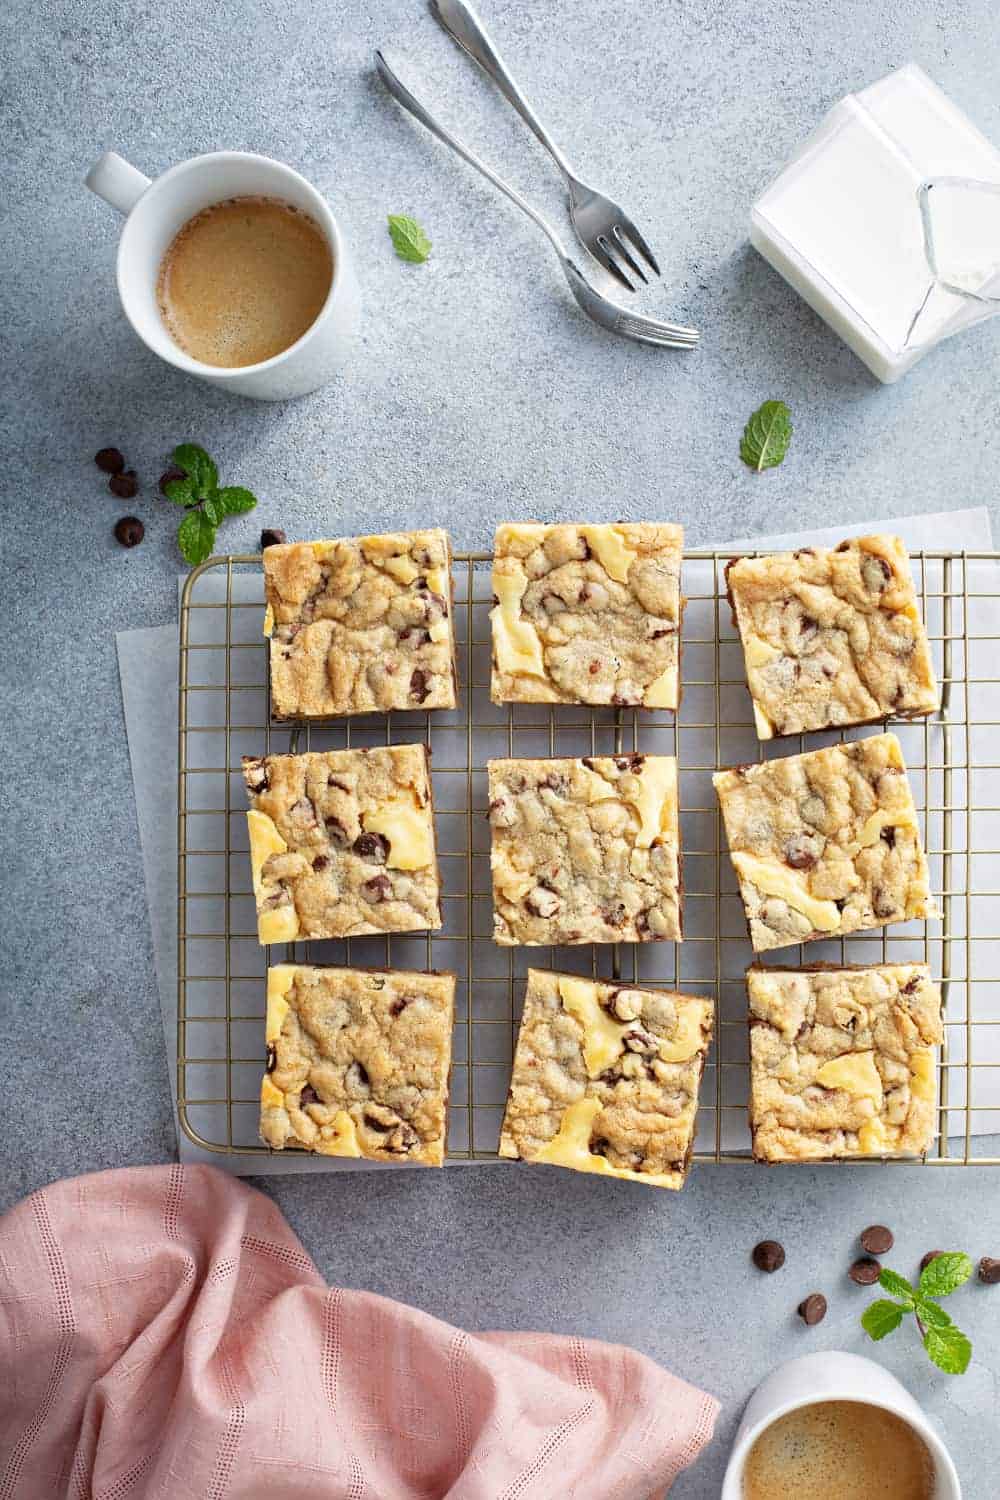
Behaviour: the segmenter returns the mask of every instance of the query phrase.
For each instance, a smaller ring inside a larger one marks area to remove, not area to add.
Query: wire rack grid
[[[455,557],[455,620],[461,700],[457,710],[368,716],[298,726],[271,721],[260,556],[214,557],[189,575],[180,612],[178,787],[178,1114],[188,1139],[211,1152],[268,1158],[257,1132],[266,966],[280,957],[258,946],[246,835],[241,755],[423,741],[431,746],[444,918],[442,931],[289,945],[280,958],[295,961],[452,970],[458,977],[449,1126],[449,1160],[495,1159],[528,965],[708,994],[716,1003],[716,1031],[701,1090],[694,1159],[719,1162],[750,1161],[747,1124],[748,1048],[744,970],[753,958],[710,778],[716,769],[876,732],[880,726],[759,743],[754,731],[740,648],[726,602],[724,568],[730,553],[705,550],[684,555],[683,699],[677,715],[645,710],[489,703],[489,556]],[[926,961],[942,983],[946,1033],[939,1064],[939,1132],[926,1164],[1000,1163],[1000,1064],[1000,779],[1000,596],[996,553],[924,552],[910,555],[942,688],[942,713],[921,722],[885,721],[901,737],[924,835],[941,921],[909,923],[768,954],[771,963]],[[677,756],[685,885],[685,942],[555,948],[499,948],[493,943],[485,764],[493,756],[601,755],[640,750]]]

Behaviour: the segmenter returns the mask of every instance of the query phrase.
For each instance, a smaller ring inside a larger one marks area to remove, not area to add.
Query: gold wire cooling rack
[[[760,745],[754,732],[740,649],[729,615],[723,574],[728,552],[704,551],[684,555],[683,699],[677,715],[641,710],[535,705],[497,706],[489,703],[490,558],[471,554],[455,558],[455,616],[461,699],[457,710],[360,717],[298,727],[271,722],[260,556],[214,557],[189,575],[179,613],[177,1110],[189,1140],[213,1153],[268,1157],[257,1135],[259,1085],[264,1062],[265,951],[258,946],[246,837],[241,755],[420,741],[431,745],[445,920],[442,931],[288,945],[283,960],[452,970],[458,977],[449,1132],[449,1159],[495,1159],[526,970],[529,964],[709,994],[716,1002],[717,1026],[701,1090],[695,1160],[731,1162],[750,1160],[746,1117],[748,1041],[743,973],[752,956],[710,779],[717,768],[807,748],[802,735]],[[999,553],[923,551],[911,557],[943,692],[941,715],[914,723],[886,721],[902,740],[942,918],[809,945],[805,962],[927,961],[943,986],[946,1037],[939,1066],[939,1132],[927,1164],[1000,1163],[1000,1084],[1000,631]],[[639,749],[678,756],[685,880],[684,943],[504,950],[493,944],[485,767],[489,756],[600,755]],[[878,729],[808,736],[810,748]],[[788,948],[768,960],[803,963],[802,948]]]

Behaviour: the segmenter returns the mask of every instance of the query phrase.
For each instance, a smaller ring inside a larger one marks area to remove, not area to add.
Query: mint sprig
[[[170,501],[185,508],[186,513],[178,528],[178,545],[186,561],[194,567],[206,560],[214,550],[217,528],[227,516],[247,513],[257,505],[257,499],[251,491],[241,486],[219,487],[217,466],[208,453],[196,444],[187,443],[176,446],[171,461],[185,476],[165,483],[164,492]]]
[[[896,1300],[880,1299],[869,1305],[861,1319],[862,1325],[872,1340],[878,1341],[897,1329],[908,1314],[913,1313],[927,1356],[945,1373],[963,1374],[971,1361],[972,1345],[967,1336],[955,1327],[949,1314],[939,1306],[937,1299],[949,1294],[968,1281],[974,1270],[969,1255],[959,1252],[948,1252],[935,1257],[923,1270],[916,1288],[904,1277],[888,1268],[881,1269],[879,1285]]]
[[[413,263],[424,263],[428,258],[432,245],[424,230],[416,220],[406,215],[389,215],[387,220],[389,232],[397,256],[402,260]]]
[[[770,400],[764,402],[753,414],[745,426],[740,443],[740,457],[747,466],[758,473],[781,464],[786,455],[791,441],[793,430],[790,410],[782,400]]]

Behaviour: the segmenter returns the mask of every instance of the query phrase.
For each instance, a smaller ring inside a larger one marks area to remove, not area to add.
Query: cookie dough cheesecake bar
[[[682,938],[681,887],[676,761],[673,757],[632,754],[610,757],[496,760],[487,763],[495,941],[503,946],[635,942]]]
[[[288,964],[268,969],[266,1034],[267,1065],[261,1088],[261,1138],[274,1149],[296,1146],[325,1155],[440,1166],[444,1161],[455,981],[451,974],[375,971]]]
[[[935,917],[926,859],[898,737],[889,733],[789,757],[723,771],[714,776],[733,865],[737,875],[753,948],[757,952],[816,939],[837,937],[893,922]]]
[[[270,638],[271,713],[278,719],[308,719],[375,712],[456,707],[456,681],[450,541],[445,530],[429,529],[383,535],[269,546],[262,552],[267,606],[263,631]]]
[[[428,750],[424,745],[404,745],[243,759],[243,774],[250,802],[248,832],[259,940],[262,944],[441,928],[442,923]]]
[[[757,732],[761,739],[829,728],[875,722],[890,715],[908,718],[935,713],[940,700],[926,632],[921,618],[907,552],[899,537],[879,534],[845,541],[833,549],[805,548],[794,552],[733,560],[725,570],[731,606],[742,643]]]
[[[693,1146],[699,1087],[712,1029],[712,1002],[692,995],[605,983],[529,968],[524,1007],[498,1154],[675,1189],[683,1186]]]
[[[679,640],[683,602],[679,588],[684,530],[679,525],[644,523],[557,525],[507,523],[496,530],[493,582],[491,695],[494,702],[553,702],[677,709],[679,697]]]
[[[924,963],[845,968],[824,967],[796,970],[767,970],[751,966],[747,973],[750,1014],[750,1121],[755,1159],[770,1162],[880,1156],[917,1156],[927,1152],[934,1138],[936,1109],[935,1049],[942,1039],[940,992]]]

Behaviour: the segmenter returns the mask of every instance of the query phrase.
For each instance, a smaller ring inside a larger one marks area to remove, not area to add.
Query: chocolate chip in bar
[[[824,1295],[820,1293],[814,1293],[806,1297],[799,1305],[797,1309],[798,1314],[807,1326],[814,1326],[821,1322],[827,1313],[827,1301]]]
[[[894,1237],[892,1233],[885,1225],[872,1225],[865,1229],[860,1236],[860,1241],[863,1248],[869,1255],[877,1256],[886,1253],[892,1249],[894,1244]]]
[[[1000,1259],[988,1257],[982,1257],[978,1265],[978,1278],[980,1282],[989,1285],[1000,1284]]]
[[[858,1285],[868,1286],[878,1283],[882,1265],[876,1259],[869,1257],[863,1257],[855,1261],[849,1269],[848,1274],[851,1280]]]
[[[765,1240],[758,1243],[752,1251],[752,1259],[755,1266],[760,1270],[767,1273],[772,1273],[778,1270],[784,1265],[786,1257],[784,1248],[780,1243],[774,1240]]]
[[[944,1252],[936,1249],[925,1253],[921,1259],[919,1267],[921,1273],[925,1270],[928,1265],[935,1259],[939,1257]]]
[[[122,452],[113,446],[100,449],[95,456],[94,462],[101,471],[110,475],[118,474],[124,469],[125,461]]]

